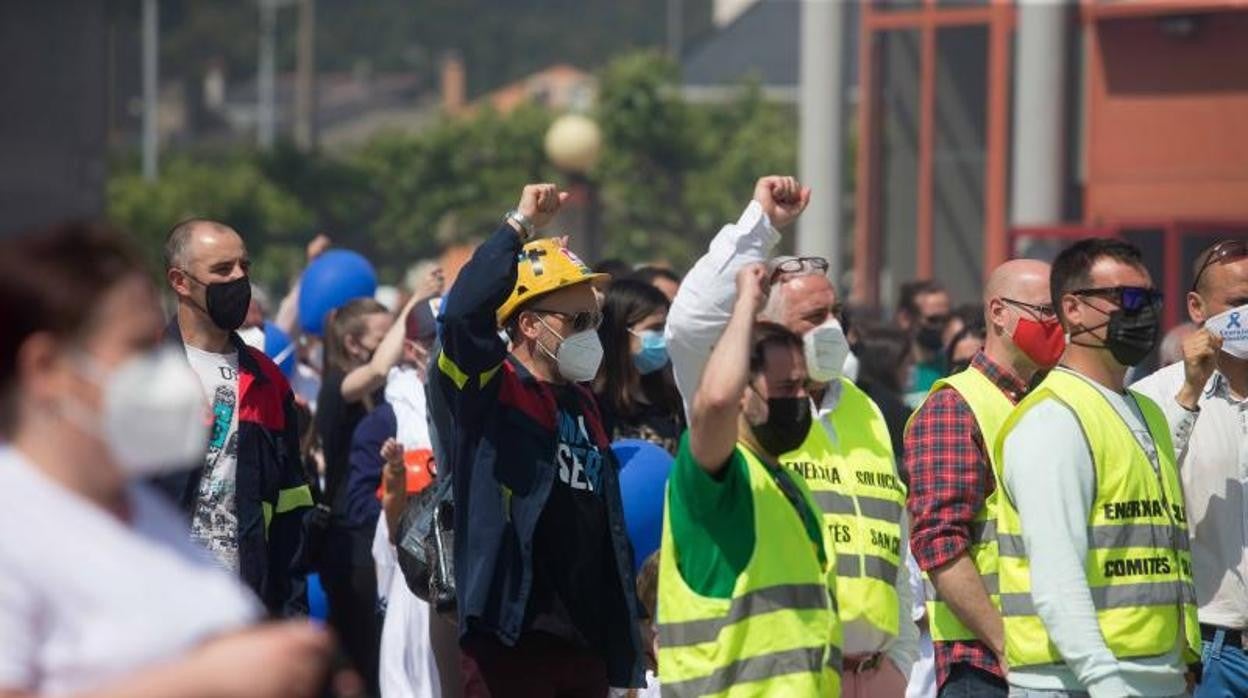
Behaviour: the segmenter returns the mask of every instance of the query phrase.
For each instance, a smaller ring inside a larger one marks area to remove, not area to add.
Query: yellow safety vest
[[[835,552],[825,543],[827,565],[821,564],[800,515],[772,478],[787,477],[802,491],[812,512],[818,510],[802,482],[779,469],[771,470],[742,445],[737,448],[745,459],[753,501],[755,544],[751,559],[736,580],[731,598],[711,598],[694,592],[679,572],[680,542],[674,539],[666,506],[661,546],[658,600],[659,674],[665,696],[710,696],[740,698],[758,696],[840,696],[841,636],[835,601]]]
[[[990,465],[992,461],[991,450],[1001,426],[1014,408],[1014,404],[991,380],[978,369],[971,367],[951,376],[939,380],[930,388],[929,397],[942,389],[951,389],[958,392],[973,414],[983,439]],[[976,512],[971,525],[971,543],[968,553],[980,576],[994,606],[1000,608],[998,589],[998,548],[996,536],[997,487],[985,497],[983,506]],[[979,640],[975,633],[965,626],[924,575],[928,599],[926,604],[932,641],[960,641]]]
[[[897,474],[888,428],[878,408],[863,391],[846,379],[841,379],[841,396],[835,410],[829,415],[836,437],[836,443],[817,419],[800,448],[781,457],[781,464],[803,478],[824,515],[827,536],[837,555],[837,597],[842,625],[862,618],[889,636],[898,636],[900,609],[895,586],[899,565],[904,564],[900,523],[906,500],[906,490]]]
[[[1200,646],[1185,508],[1174,451],[1165,417],[1155,403],[1135,391],[1129,391],[1142,413],[1157,451],[1158,462],[1155,467],[1122,417],[1089,380],[1070,372],[1055,369],[1016,409],[1003,426],[994,447],[999,471],[1005,468],[1002,452],[1006,437],[1022,417],[1041,400],[1057,400],[1075,412],[1094,462],[1096,491],[1088,522],[1088,550],[1084,566],[1100,629],[1109,649],[1119,659],[1160,656],[1174,650],[1180,637],[1185,638],[1184,661],[1197,661]],[[999,574],[1007,658],[1012,668],[1062,662],[1035,609],[1030,592],[1031,576],[1019,515],[1003,478],[999,478],[1003,494],[998,503]]]

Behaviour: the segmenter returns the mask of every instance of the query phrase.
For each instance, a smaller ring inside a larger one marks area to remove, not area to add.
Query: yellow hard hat
[[[558,239],[545,238],[525,244],[518,258],[518,278],[511,294],[497,312],[498,325],[502,327],[520,306],[534,299],[569,286],[586,282],[601,282],[609,279],[609,274],[595,273],[575,254],[561,244]]]

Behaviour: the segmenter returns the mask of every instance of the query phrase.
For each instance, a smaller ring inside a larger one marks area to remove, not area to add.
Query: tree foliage
[[[232,155],[218,161],[202,161],[186,156],[175,156],[162,163],[162,175],[155,183],[149,183],[133,171],[111,177],[108,186],[108,214],[113,223],[134,235],[156,270],[160,262],[160,253],[167,231],[178,221],[192,217],[205,217],[227,222],[238,230],[249,243],[249,252],[254,256],[256,277],[268,280],[284,279],[297,265],[305,233],[314,221],[311,211],[285,188],[266,177],[254,158]]]
[[[504,115],[487,110],[465,118],[447,119],[418,134],[387,134],[346,155],[303,154],[285,145],[266,153],[233,153],[211,157],[183,153],[165,159],[159,183],[147,184],[131,168],[113,177],[109,189],[109,213],[116,223],[137,233],[156,258],[164,232],[174,222],[192,214],[225,220],[243,233],[256,260],[255,273],[259,280],[281,289],[298,266],[303,244],[317,232],[328,232],[338,245],[358,250],[374,260],[384,281],[395,281],[410,261],[433,254],[443,245],[477,239],[491,232],[527,181],[561,181],[561,176],[545,158],[542,140],[555,114],[529,105]],[[624,55],[602,70],[595,114],[603,133],[603,156],[590,176],[599,188],[604,253],[634,262],[662,260],[684,268],[697,258],[720,226],[737,218],[759,175],[795,171],[797,128],[793,106],[766,102],[757,86],[745,86],[731,102],[711,104],[690,103],[681,97],[677,66],[654,52]]]

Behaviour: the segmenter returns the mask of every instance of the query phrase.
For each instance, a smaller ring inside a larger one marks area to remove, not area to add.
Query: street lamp
[[[597,187],[589,176],[601,153],[602,141],[600,129],[594,120],[582,114],[569,113],[559,117],[552,123],[545,136],[544,145],[547,158],[567,176],[572,204],[580,210],[581,234],[572,236],[572,247],[593,264],[600,260],[602,250],[599,235],[599,205]]]

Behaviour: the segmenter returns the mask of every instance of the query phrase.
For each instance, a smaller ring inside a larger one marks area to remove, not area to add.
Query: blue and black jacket
[[[293,393],[283,373],[260,351],[247,345],[234,333],[230,340],[239,353],[238,402],[238,450],[235,499],[238,517],[240,576],[275,617],[307,615],[306,580],[308,552],[304,518],[311,510],[313,499],[302,469]],[[197,468],[159,478],[154,484],[167,493],[189,517],[195,509],[203,465]],[[175,319],[166,329],[166,340],[182,349],[182,336]]]
[[[431,370],[433,420],[452,475],[455,504],[454,564],[461,638],[469,632],[489,633],[509,647],[520,641],[533,583],[533,546],[535,529],[556,477],[557,407],[554,387],[535,377],[509,355],[497,328],[496,313],[515,287],[521,242],[512,227],[504,225],[480,247],[459,274],[442,307],[441,330],[442,350],[437,357],[437,370]],[[590,434],[605,458],[602,481],[618,584],[602,592],[621,596],[603,601],[607,610],[605,659],[610,685],[623,688],[643,686],[640,639],[631,546],[626,534],[616,464],[594,395],[580,385],[575,388]]]

